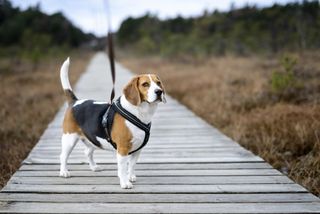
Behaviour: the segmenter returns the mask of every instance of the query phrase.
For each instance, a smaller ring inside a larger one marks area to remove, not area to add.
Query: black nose
[[[163,91],[158,89],[156,91],[155,89],[155,93],[157,96],[161,96],[161,95]]]

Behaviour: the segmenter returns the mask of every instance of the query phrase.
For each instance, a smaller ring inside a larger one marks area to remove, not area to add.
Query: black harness
[[[111,144],[114,149],[117,149],[117,145],[113,141],[111,135],[112,126],[114,118],[116,112],[118,113],[131,123],[139,128],[145,132],[144,142],[135,150],[130,152],[129,154],[135,153],[144,147],[147,143],[149,139],[150,133],[151,123],[147,124],[144,123],[134,115],[122,107],[120,103],[120,97],[111,104],[97,104],[92,100],[87,100],[80,104],[76,105],[72,108],[74,117],[78,124],[81,128],[85,136],[96,146],[101,147],[100,143],[96,137],[98,137],[107,140]]]

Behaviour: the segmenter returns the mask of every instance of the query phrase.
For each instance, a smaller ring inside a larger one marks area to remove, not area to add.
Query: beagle
[[[116,147],[117,157],[118,174],[121,188],[128,189],[133,187],[132,182],[136,182],[136,177],[134,169],[140,154],[141,150],[139,149],[144,142],[146,133],[119,113],[115,111],[110,132],[112,143],[102,137],[107,134],[101,124],[102,117],[109,104],[91,100],[79,100],[73,92],[69,82],[68,73],[70,63],[68,58],[63,64],[60,71],[60,76],[62,87],[65,93],[68,105],[63,122],[62,147],[60,158],[60,177],[70,177],[70,173],[67,168],[67,163],[69,155],[76,144],[79,140],[83,142],[86,148],[85,151],[91,171],[100,171],[103,169],[97,165],[93,158],[94,149],[115,150]],[[162,102],[166,103],[164,87],[159,77],[153,74],[143,74],[135,77],[124,87],[123,93],[118,100],[123,109],[133,115],[145,124],[149,124],[157,108],[158,103]],[[89,136],[88,130],[95,130]]]

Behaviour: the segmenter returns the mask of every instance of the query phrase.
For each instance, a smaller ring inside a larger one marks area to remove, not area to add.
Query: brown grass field
[[[4,186],[14,172],[19,168],[20,164],[26,157],[37,141],[64,101],[64,98],[60,83],[59,74],[60,67],[64,59],[61,57],[45,57],[39,64],[35,70],[33,70],[34,66],[30,63],[26,62],[21,62],[17,64],[8,64],[8,60],[0,59],[1,68],[6,67],[5,72],[0,72],[0,92],[1,96],[0,109],[0,116],[1,120],[0,127],[0,189]],[[69,80],[74,83],[86,67],[89,59],[92,54],[88,53],[78,54],[71,54],[72,63],[71,66],[72,74]]]
[[[120,62],[133,71],[140,73],[156,73],[161,77],[168,93],[188,107],[197,114],[248,149],[265,159],[265,160],[297,182],[301,184],[319,197],[320,191],[320,88],[319,82],[320,72],[320,53],[307,53],[303,55],[296,55],[298,62],[293,70],[299,86],[288,90],[281,94],[273,92],[270,85],[272,70],[281,70],[281,66],[277,57],[266,58],[250,57],[236,57],[230,56],[197,60],[187,57],[174,60],[164,59],[157,57],[137,57],[129,56],[121,57]]]

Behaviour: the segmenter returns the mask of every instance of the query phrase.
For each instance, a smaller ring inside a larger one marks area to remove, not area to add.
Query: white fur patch
[[[148,90],[148,100],[147,98],[148,102],[150,102],[151,103],[157,100],[156,90],[162,90],[152,79],[150,74],[147,76],[149,76],[150,82],[150,86]]]
[[[121,188],[126,189],[130,189],[134,186],[132,184],[129,180],[128,173],[127,175],[128,168],[129,156],[121,156],[121,155],[117,153],[117,158],[118,172],[118,176],[120,180],[120,184]]]
[[[130,152],[135,150],[139,148],[142,144],[144,140],[145,134],[145,132],[136,126],[134,125],[130,122],[126,120],[125,123],[126,125],[129,129],[132,134],[133,137],[131,141],[132,145]]]
[[[79,100],[74,103],[73,107],[81,104],[85,102],[86,101],[88,100],[86,99],[82,99],[84,100]]]
[[[64,90],[68,89],[72,91],[72,89],[69,81],[68,74],[70,61],[69,56],[64,62],[60,70],[60,78],[62,86]]]
[[[62,140],[61,138],[62,145],[61,143],[62,148],[60,156],[60,176],[63,177],[70,177],[70,174],[67,168],[67,162],[70,154],[77,142],[79,138],[79,135],[75,133],[67,133],[62,135]]]
[[[101,143],[102,148],[106,150],[115,151],[115,150],[111,144],[110,142],[109,142],[105,139],[101,138],[97,136],[96,137],[97,141],[99,141],[100,145]]]
[[[132,105],[125,97],[126,96],[122,95],[120,100],[122,107],[134,115],[138,118],[143,122],[147,124],[147,123],[151,122],[152,117],[154,114],[157,108],[157,103],[150,103],[144,102],[137,106]],[[125,123],[126,125],[129,129],[132,134],[133,137],[131,141],[132,145],[132,147],[131,151],[133,151],[140,147],[140,146],[143,142],[145,135],[144,131],[134,125],[130,122],[126,120]]]
[[[94,101],[93,104],[96,104],[100,105],[104,104],[108,104],[108,102],[98,101]]]

